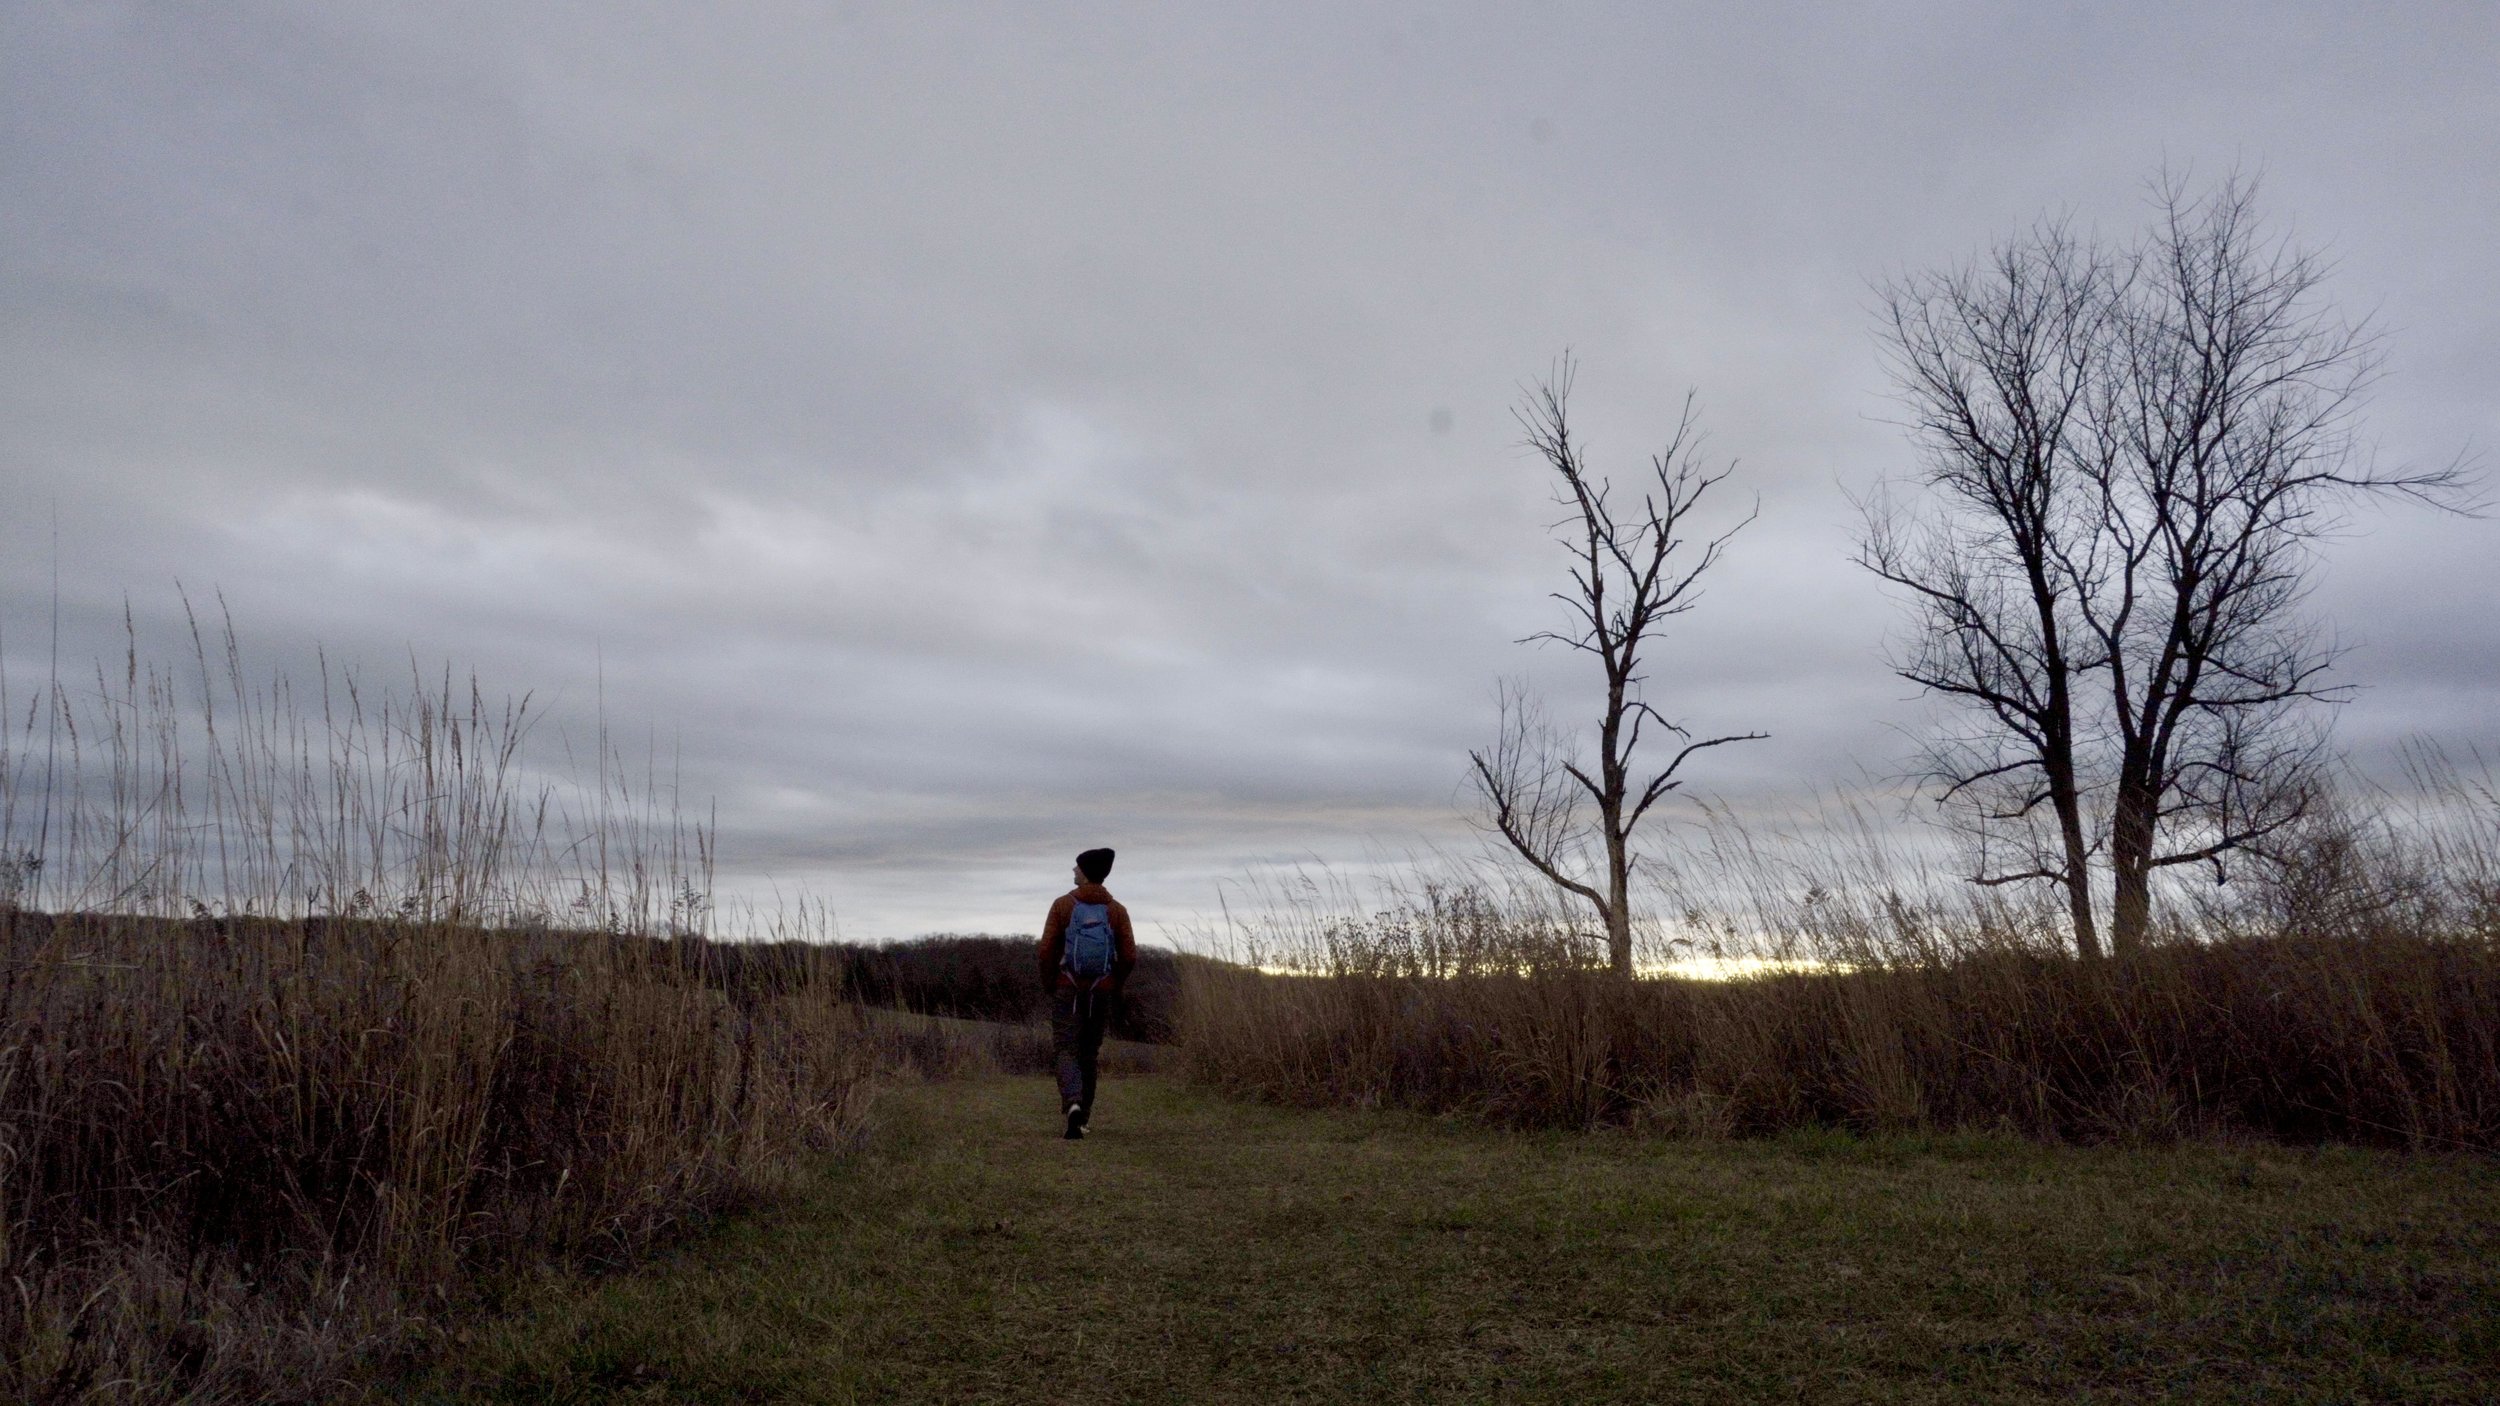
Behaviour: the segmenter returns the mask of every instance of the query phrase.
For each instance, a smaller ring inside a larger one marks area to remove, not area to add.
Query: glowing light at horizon
[[[1847,964],[1805,958],[1745,957],[1695,957],[1636,965],[1636,976],[1706,981],[1733,981],[1785,974],[1835,973],[1850,969]],[[1254,969],[1271,976],[1325,976],[1331,973],[1286,965],[1260,964]]]

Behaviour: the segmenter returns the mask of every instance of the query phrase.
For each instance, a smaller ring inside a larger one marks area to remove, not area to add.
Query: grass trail
[[[994,1077],[893,1090],[873,1143],[796,1204],[731,1226],[628,1275],[540,1285],[512,1315],[480,1326],[443,1366],[392,1399],[511,1402],[1196,1402],[2217,1400],[2481,1401],[2500,1396],[2500,1166],[2487,1160],[2269,1148],[2054,1149],[2008,1140],[1803,1136],[1743,1144],[1507,1134],[1386,1114],[1284,1110],[1231,1103],[1160,1076],[1106,1081],[1095,1137],[1060,1142],[1043,1080]]]

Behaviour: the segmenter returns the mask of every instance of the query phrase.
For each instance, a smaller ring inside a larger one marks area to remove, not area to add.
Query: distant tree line
[[[1037,983],[1035,946],[1032,938],[948,934],[885,945],[790,942],[674,942],[681,960],[701,964],[707,976],[733,995],[765,992],[791,985],[802,972],[838,975],[845,998],[865,1004],[962,1019],[1022,1023],[1048,1017],[1048,993]],[[1211,960],[1142,945],[1111,1028],[1115,1038],[1161,1043],[1170,1040],[1183,963]]]
[[[844,945],[839,949],[846,995],[863,1003],[967,1019],[1016,1022],[1043,1020],[1049,1013],[1048,995],[1037,983],[1034,941],[1030,938],[981,935],[934,935],[892,945],[864,946]],[[1207,960],[1141,945],[1111,1028],[1115,1038],[1155,1042],[1169,1041],[1183,962]]]

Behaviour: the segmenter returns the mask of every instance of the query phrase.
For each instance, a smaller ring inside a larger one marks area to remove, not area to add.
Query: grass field
[[[874,1135],[793,1201],[692,1242],[630,1274],[541,1281],[447,1347],[441,1361],[388,1397],[436,1402],[1592,1401],[2488,1401],[2500,1395],[2500,1165],[2486,1158],[2279,1146],[2049,1147],[2017,1140],[1796,1134],[1742,1142],[1501,1131],[1398,1113],[1291,1110],[1230,1101],[1159,1075],[1107,1081],[1094,1138],[1059,1142],[1041,1080],[993,1076],[891,1089]]]

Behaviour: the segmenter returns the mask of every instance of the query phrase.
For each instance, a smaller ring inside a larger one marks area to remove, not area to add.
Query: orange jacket
[[[1100,884],[1086,883],[1059,897],[1049,909],[1038,946],[1039,972],[1044,987],[1052,989],[1074,989],[1076,983],[1061,967],[1065,933],[1076,902],[1108,905],[1109,921],[1116,938],[1117,950],[1109,981],[1112,991],[1120,990],[1137,961],[1135,944],[1128,911]]]

